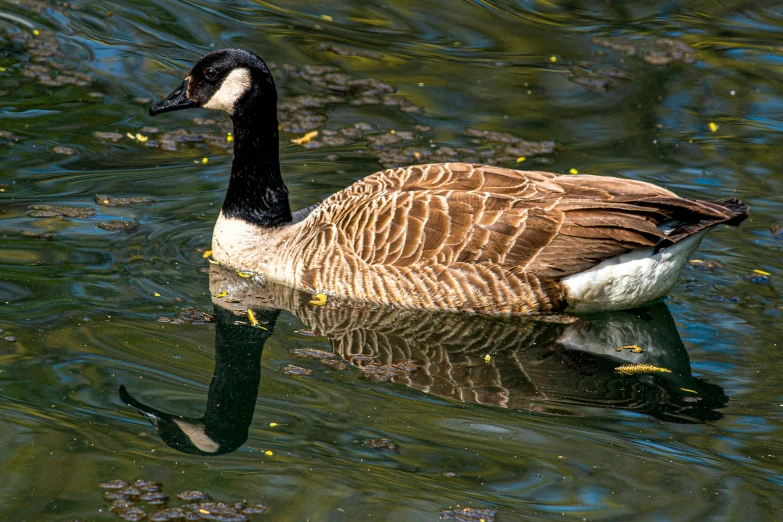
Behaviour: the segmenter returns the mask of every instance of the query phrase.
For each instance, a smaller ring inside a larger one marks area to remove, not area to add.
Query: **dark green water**
[[[170,494],[189,489],[207,490],[216,500],[262,502],[271,509],[258,520],[437,520],[442,509],[460,506],[497,509],[497,520],[775,520],[783,507],[781,330],[782,220],[783,4],[772,2],[490,2],[218,2],[52,3],[25,1],[0,3],[0,258],[0,520],[113,520],[96,484],[114,478],[158,480]],[[266,299],[243,278],[210,280],[202,253],[208,246],[230,167],[223,116],[191,111],[150,119],[146,100],[169,93],[204,52],[226,46],[247,47],[274,65],[282,102],[283,172],[296,208],[306,207],[385,164],[475,157],[530,169],[622,176],[657,183],[686,196],[716,199],[735,195],[751,205],[752,217],[739,229],[714,230],[696,256],[723,265],[712,270],[686,269],[666,305],[565,325],[314,307],[303,296]],[[211,397],[233,406],[206,415],[240,449],[211,457],[183,453],[164,443],[155,428],[120,398],[120,385],[139,402],[175,415],[201,419],[218,356],[218,370]],[[362,379],[356,366],[339,372],[290,353],[297,347],[370,354],[379,364],[412,358],[419,368],[389,383]],[[268,332],[236,325],[224,306],[242,311],[247,305],[210,297],[221,290],[249,295]],[[218,315],[215,325],[162,323],[188,305]],[[506,136],[480,136],[467,128],[508,133],[526,140],[556,142],[554,153],[539,154]],[[623,377],[613,369],[624,362],[648,362],[673,372]],[[119,207],[96,203],[95,195],[156,197],[154,204]],[[161,134],[180,128],[199,134],[183,145]],[[83,213],[70,218],[32,205],[79,207]],[[364,440],[393,439],[398,451],[376,451]],[[289,376],[280,371],[289,363],[315,370],[310,376]],[[112,221],[133,222],[132,231],[113,231],[98,227]],[[320,134],[305,147],[290,142],[315,127]],[[618,343],[642,345],[646,353],[615,352]],[[341,77],[304,68],[330,64]],[[116,142],[95,137],[95,132],[119,132]],[[194,126],[192,117],[216,118],[217,122]]]

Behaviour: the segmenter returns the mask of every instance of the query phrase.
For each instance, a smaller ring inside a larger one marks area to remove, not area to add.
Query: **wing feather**
[[[302,234],[322,233],[335,250],[339,250],[342,261],[354,259],[361,265],[379,265],[392,270],[431,266],[442,267],[484,265],[517,273],[529,273],[543,279],[557,279],[589,269],[605,259],[634,249],[654,247],[664,241],[674,242],[680,239],[677,235],[667,237],[658,225],[670,220],[688,220],[692,229],[694,223],[714,224],[715,219],[726,219],[728,211],[720,205],[680,198],[668,190],[643,182],[587,175],[561,176],[548,173],[455,163],[426,165],[387,170],[371,175],[329,198],[311,214]],[[470,295],[497,291],[477,274],[460,278],[461,290]],[[446,271],[443,276],[453,288],[453,274]],[[330,252],[320,257],[322,265],[326,258],[334,259]],[[433,291],[427,288],[410,288],[416,292]],[[328,224],[335,230],[317,229]]]

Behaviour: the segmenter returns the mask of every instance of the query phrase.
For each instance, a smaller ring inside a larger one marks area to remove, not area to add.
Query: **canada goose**
[[[150,108],[150,114],[198,107],[224,111],[234,120],[234,158],[227,193],[213,233],[212,257],[221,264],[258,272],[268,279],[298,288],[363,301],[418,308],[525,314],[630,308],[665,296],[708,229],[720,223],[737,225],[748,216],[748,207],[734,198],[713,202],[681,198],[665,189],[639,181],[587,175],[563,175],[459,163],[420,165],[390,169],[372,174],[312,207],[292,214],[280,170],[276,85],[263,60],[247,50],[223,49],[203,56],[176,90]]]
[[[369,370],[367,364],[388,365],[404,360],[413,361],[414,371],[383,375],[393,382],[436,397],[502,408],[572,414],[571,405],[626,410],[681,424],[719,420],[728,399],[723,389],[692,374],[690,361],[671,314],[663,302],[630,311],[598,314],[566,323],[550,321],[543,317],[496,317],[356,304],[317,307],[309,304],[313,296],[287,286],[268,282],[262,284],[215,265],[210,272],[210,289],[213,295],[228,295],[213,298],[215,317],[215,366],[202,417],[187,417],[177,413],[177,404],[151,406],[134,395],[145,395],[140,383],[120,387],[119,398],[144,416],[167,445],[181,452],[211,457],[233,452],[245,443],[254,415],[271,413],[262,394],[260,401],[261,361],[265,343],[275,335],[275,327],[291,320],[278,321],[281,309],[293,315],[309,330],[328,339],[333,353],[330,362],[344,364],[353,374]],[[670,370],[626,375],[615,370],[625,364],[643,364]],[[263,329],[237,324],[237,318],[244,318],[251,308]],[[320,373],[333,371],[312,361],[297,362]],[[616,348],[630,343],[645,347],[642,354]]]

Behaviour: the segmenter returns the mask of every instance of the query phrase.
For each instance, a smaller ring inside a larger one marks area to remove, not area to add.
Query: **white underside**
[[[704,230],[654,254],[653,248],[639,249],[607,259],[591,269],[568,277],[562,280],[569,292],[568,311],[578,311],[619,310],[641,305],[665,296],[677,280],[681,271],[699,245],[708,229]]]

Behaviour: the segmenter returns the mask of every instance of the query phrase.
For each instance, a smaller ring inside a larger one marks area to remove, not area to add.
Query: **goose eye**
[[[217,71],[213,68],[205,68],[203,72],[206,79],[210,80],[214,80],[217,76]]]

